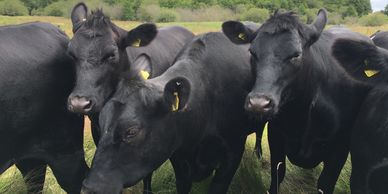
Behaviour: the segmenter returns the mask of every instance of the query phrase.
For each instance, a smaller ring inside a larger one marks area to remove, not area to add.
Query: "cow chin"
[[[115,182],[112,182],[108,184],[100,184],[95,186],[97,187],[91,187],[84,185],[83,186],[81,192],[81,194],[121,194],[123,189],[123,187],[114,183]]]
[[[123,184],[118,180],[118,177],[114,178],[108,178],[103,175],[104,174],[100,174],[94,177],[88,177],[88,178],[84,180],[81,192],[81,194],[118,194],[122,193],[123,188]],[[103,181],[98,179],[106,179]]]

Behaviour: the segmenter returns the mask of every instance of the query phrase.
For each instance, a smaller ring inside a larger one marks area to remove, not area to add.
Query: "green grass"
[[[263,158],[259,161],[253,152],[255,139],[253,135],[249,137],[246,146],[246,150],[239,168],[234,178],[229,190],[229,194],[264,194],[270,183],[270,168],[268,144],[266,140],[266,132],[263,138]],[[315,192],[317,178],[323,166],[312,169],[302,169],[292,165],[288,161],[287,166],[287,172],[286,177],[280,188],[281,194],[305,194]],[[175,178],[169,162],[167,162],[157,170],[153,178],[153,188],[156,193],[161,194],[169,194],[176,193],[175,188]],[[26,188],[20,173],[15,167],[11,167],[4,173],[0,177],[0,193],[11,194],[21,194],[26,192]],[[0,25],[20,24],[21,23],[35,21],[44,21],[52,23],[62,29],[70,36],[72,36],[70,20],[68,18],[50,17],[31,17],[27,16],[15,17],[0,16]],[[189,22],[185,23],[168,23],[158,24],[159,26],[176,25],[180,25],[185,27],[197,34],[212,31],[220,31],[221,27],[221,22]],[[335,193],[340,194],[350,193],[349,186],[349,177],[351,169],[349,158],[337,183]],[[48,169],[44,189],[44,193],[49,194],[58,194],[65,193],[58,185],[50,169]],[[89,122],[87,122],[85,133],[85,143],[84,147],[88,164],[91,162],[95,149],[90,132]],[[356,25],[347,26],[353,30],[364,34],[369,35],[378,30],[388,30],[388,24],[377,27],[368,27]],[[191,194],[201,194],[205,193],[211,179],[211,177],[201,182],[194,184]],[[128,30],[139,24],[139,22],[133,22],[117,21],[116,24],[123,28]],[[141,182],[140,184],[128,189],[123,193],[132,194],[141,193],[142,189]]]
[[[257,159],[255,153],[253,152],[255,141],[254,135],[249,136],[246,146],[246,150],[239,168],[234,178],[229,190],[228,194],[264,194],[270,183],[270,173],[269,150],[267,140],[267,134],[265,131],[263,139],[263,158],[260,160]],[[280,193],[285,194],[306,194],[315,192],[317,178],[322,168],[321,165],[314,169],[303,169],[295,166],[287,162],[287,174],[280,188]],[[175,186],[175,177],[170,163],[166,162],[154,173],[153,180],[153,190],[158,194],[171,194],[176,193]],[[15,167],[12,167],[0,176],[0,193],[9,194],[22,194],[26,192],[26,187],[20,173]],[[350,161],[348,160],[337,183],[335,194],[341,194],[350,193],[349,187]],[[57,183],[50,169],[48,168],[44,190],[44,194],[60,194],[65,193]],[[95,149],[95,147],[90,132],[88,120],[85,132],[85,142],[84,146],[87,163],[90,165]],[[201,182],[193,184],[192,194],[201,194],[205,193],[211,180],[211,177]],[[142,193],[142,182],[135,186],[125,190],[124,194],[138,194]]]

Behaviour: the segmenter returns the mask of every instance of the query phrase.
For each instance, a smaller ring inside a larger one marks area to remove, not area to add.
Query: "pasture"
[[[250,136],[246,144],[246,150],[242,161],[229,190],[229,194],[258,194],[265,193],[265,189],[269,187],[270,179],[270,168],[268,144],[266,140],[266,132],[263,138],[263,158],[260,160],[257,159],[254,152],[255,136]],[[312,170],[306,170],[287,164],[287,173],[280,190],[284,194],[303,194],[312,193],[315,189],[316,180],[322,166]],[[169,162],[167,162],[153,174],[153,189],[155,193],[166,194],[175,193],[174,175]],[[72,36],[71,25],[70,19],[66,18],[52,17],[34,17],[26,16],[14,17],[0,16],[0,25],[8,25],[36,21],[40,21],[49,22],[61,28],[70,36]],[[19,194],[26,192],[26,188],[19,172],[16,168],[12,167],[0,176],[0,193]],[[166,23],[158,24],[158,26],[176,25],[180,25],[185,27],[197,34],[212,31],[220,31],[221,27],[221,22],[194,22],[190,23]],[[341,194],[350,193],[349,188],[350,163],[349,158],[347,163],[343,170],[337,183],[335,193]],[[95,147],[91,137],[89,120],[86,120],[84,143],[84,147],[88,164],[90,164],[95,150]],[[65,193],[59,186],[56,181],[50,170],[48,168],[44,189],[44,193],[50,194]],[[366,35],[372,34],[378,30],[388,30],[388,24],[378,27],[368,27],[355,25],[346,27]],[[192,193],[197,194],[205,193],[209,179],[194,185]],[[131,29],[140,23],[138,22],[133,22],[117,21],[116,24],[125,29]],[[127,189],[124,193],[136,194],[141,193],[142,187],[141,183],[131,188]]]

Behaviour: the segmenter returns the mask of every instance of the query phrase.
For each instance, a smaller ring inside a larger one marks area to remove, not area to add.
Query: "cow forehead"
[[[256,50],[256,52],[267,52],[271,50],[272,49],[276,49],[276,53],[281,51],[286,53],[289,48],[301,47],[301,39],[297,32],[295,31],[283,31],[278,33],[272,34],[264,32],[260,34],[260,32],[258,35],[254,40],[251,45],[251,49]]]

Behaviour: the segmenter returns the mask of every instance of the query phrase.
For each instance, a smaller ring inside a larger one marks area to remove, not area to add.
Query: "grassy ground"
[[[260,194],[265,193],[265,188],[269,188],[270,174],[270,168],[268,144],[266,140],[266,133],[263,142],[264,156],[260,161],[254,156],[253,149],[255,140],[254,136],[250,136],[246,145],[246,150],[238,171],[229,190],[229,194]],[[282,194],[305,194],[314,192],[317,178],[323,166],[307,170],[296,167],[288,163],[287,166],[287,172],[285,180],[282,184],[280,189]],[[153,182],[153,188],[156,193],[163,194],[175,193],[174,176],[170,163],[166,162],[154,175]],[[26,192],[25,185],[18,170],[12,167],[0,176],[0,193],[15,194],[21,194]],[[72,36],[70,20],[66,18],[48,17],[12,17],[0,16],[0,26],[5,25],[16,24],[35,21],[43,21],[52,23],[58,26],[62,29],[70,36]],[[185,27],[197,34],[212,31],[220,31],[221,22],[204,22],[198,23],[194,22],[192,23],[172,23],[158,24],[158,26],[176,25],[180,25]],[[343,170],[337,183],[335,193],[340,194],[350,193],[349,188],[350,162],[348,161]],[[56,194],[65,193],[58,185],[50,169],[48,169],[44,189],[44,193],[51,194]],[[89,123],[87,119],[87,123],[85,133],[85,146],[86,158],[90,165],[95,149],[91,136]],[[373,33],[378,30],[388,30],[388,24],[378,27],[367,27],[354,25],[348,27],[355,31],[368,35]],[[210,178],[194,185],[192,191],[193,194],[201,194],[205,192],[210,180]],[[115,23],[128,30],[139,24],[139,22],[126,22],[120,21]],[[141,193],[142,184],[141,183],[131,188],[127,189],[124,193],[133,194]]]
[[[270,183],[270,172],[269,151],[265,132],[263,140],[263,158],[259,161],[253,151],[255,140],[254,135],[249,136],[246,146],[246,150],[239,168],[234,178],[229,190],[228,194],[264,194]],[[281,194],[306,194],[314,192],[317,178],[323,166],[312,169],[302,169],[287,162],[287,172],[286,177],[280,188]],[[166,162],[163,166],[158,169],[154,174],[153,181],[153,188],[156,194],[171,194],[176,193],[175,186],[175,178],[170,163]],[[26,192],[26,187],[22,179],[20,172],[13,166],[0,176],[0,193],[13,194],[22,194]],[[342,172],[336,187],[336,194],[343,194],[350,193],[349,188],[350,162],[348,161]],[[46,178],[46,182],[44,186],[44,193],[51,194],[60,194],[65,193],[56,182],[55,178],[48,167]],[[88,164],[90,165],[95,149],[90,132],[89,121],[86,120],[87,124],[85,132],[85,142],[84,147]],[[205,193],[210,182],[210,178],[199,183],[195,183],[192,190],[191,194],[201,194]],[[130,188],[125,190],[124,194],[140,194],[142,191],[142,183]]]

